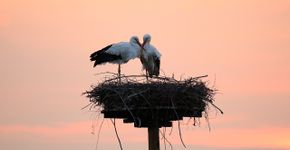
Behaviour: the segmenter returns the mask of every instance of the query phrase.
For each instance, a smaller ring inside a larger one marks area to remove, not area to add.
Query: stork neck
[[[149,40],[148,42],[147,42],[143,45],[146,46],[150,44]]]
[[[144,56],[144,53],[141,47],[139,47],[137,51],[138,53],[138,55],[140,58],[143,54]]]
[[[142,54],[143,56],[143,51],[141,47],[138,45],[137,44],[135,49],[137,53],[137,54],[139,58]]]

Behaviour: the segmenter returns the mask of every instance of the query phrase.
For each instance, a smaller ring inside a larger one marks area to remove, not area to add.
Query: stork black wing
[[[103,54],[98,55],[95,60],[94,67],[97,65],[108,62],[110,62],[121,59],[123,58],[119,55],[115,55],[106,53],[101,53]]]
[[[108,62],[110,62],[121,59],[123,58],[119,55],[110,54],[106,52],[113,44],[112,44],[110,45],[109,45],[100,50],[99,50],[95,52],[90,55],[90,59],[91,61],[95,61],[94,64],[94,68],[97,65]]]
[[[154,57],[154,65],[155,63],[154,71],[154,75],[159,76],[160,68],[160,58],[156,57]]]
[[[113,44],[111,44],[103,48],[102,49],[95,52],[90,55],[90,59],[91,61],[95,61],[95,59],[96,59],[98,55],[100,55],[110,48]]]

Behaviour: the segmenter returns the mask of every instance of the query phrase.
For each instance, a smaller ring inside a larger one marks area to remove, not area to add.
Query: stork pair
[[[118,76],[120,77],[121,73],[121,69],[120,65],[126,63],[131,59],[140,58],[141,64],[142,62],[143,67],[146,71],[146,77],[149,73],[149,77],[153,77],[153,75],[157,76],[159,75],[160,65],[160,59],[161,55],[158,51],[154,46],[150,44],[151,40],[151,36],[149,34],[145,34],[143,37],[143,43],[141,44],[138,37],[137,36],[133,36],[131,37],[129,42],[121,42],[113,44],[111,44],[95,52],[90,55],[90,60],[95,62],[94,63],[94,68],[96,65],[108,63],[118,64]]]

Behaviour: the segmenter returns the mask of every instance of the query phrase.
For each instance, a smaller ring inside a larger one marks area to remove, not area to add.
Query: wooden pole
[[[159,128],[157,127],[149,127],[148,130],[148,138],[149,146],[149,150],[160,150],[159,135]]]

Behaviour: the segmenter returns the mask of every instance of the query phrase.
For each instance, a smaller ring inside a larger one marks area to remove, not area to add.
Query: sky
[[[211,132],[205,120],[201,119],[200,126],[194,127],[192,120],[185,119],[181,124],[183,138],[188,149],[205,150],[290,150],[290,111],[288,107],[290,103],[290,1],[286,0],[156,0],[139,1],[135,0],[91,0],[83,1],[51,0],[47,1],[27,0],[0,0],[0,134],[0,149],[7,150],[55,150],[59,149],[68,150],[96,150],[98,130],[102,121],[102,115],[98,118],[96,113],[80,109],[88,104],[88,99],[81,93],[90,89],[91,84],[96,84],[103,79],[95,74],[108,71],[117,72],[117,66],[109,64],[93,68],[88,56],[96,50],[100,49],[109,44],[121,41],[128,41],[131,36],[136,35],[141,39],[144,34],[149,33],[152,37],[152,43],[162,53],[161,64],[162,74],[183,78],[204,75],[209,75],[203,80],[218,89],[215,104],[224,110],[224,115],[216,114],[213,110],[210,116]],[[147,150],[147,130],[134,128],[132,124],[125,124],[117,120],[117,126],[124,149],[129,150],[140,149]],[[98,149],[119,149],[113,126],[110,121],[105,120],[99,138]],[[126,74],[142,74],[140,61],[135,59],[122,66],[122,72]],[[168,129],[166,133],[174,148],[180,150],[184,149],[178,137],[177,126],[175,122],[173,129],[173,133],[170,137]],[[160,147],[164,149],[163,140]]]

